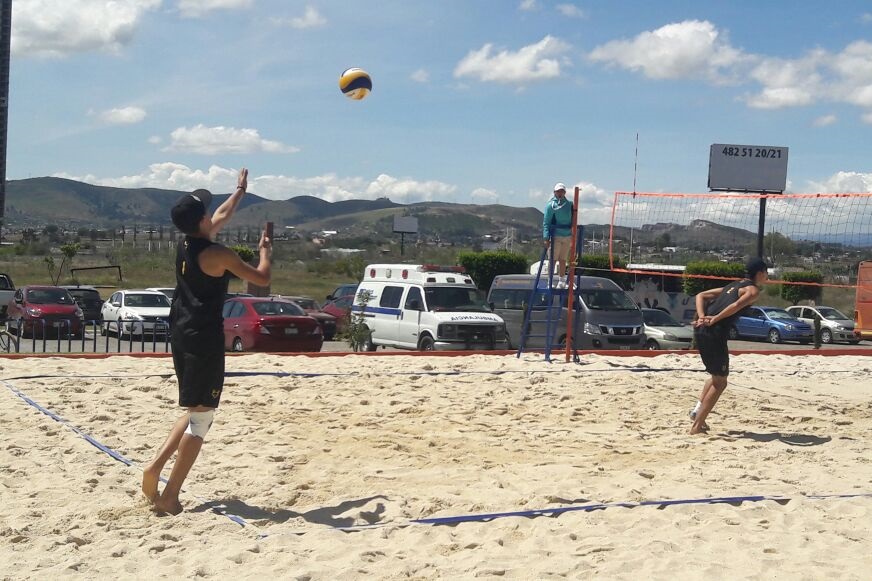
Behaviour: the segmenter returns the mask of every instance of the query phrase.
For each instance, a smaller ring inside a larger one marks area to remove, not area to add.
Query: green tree
[[[373,296],[372,290],[361,290],[355,298],[355,302],[356,306],[361,307],[359,311],[353,312],[350,310],[346,315],[347,319],[346,330],[346,337],[350,346],[354,352],[365,351],[370,347],[370,330],[366,323],[365,311]]]
[[[60,266],[57,272],[57,277],[53,283],[57,285],[63,272],[64,266],[71,270],[74,257],[76,256],[81,248],[79,243],[69,243],[61,246],[60,249],[64,257]]]
[[[487,291],[496,276],[506,274],[523,274],[528,272],[528,265],[526,257],[502,250],[500,251],[470,252],[462,252],[457,255],[457,262],[462,265],[475,282],[479,289]]]
[[[619,257],[614,257],[611,263],[608,255],[602,254],[584,254],[579,257],[577,264],[577,273],[583,276],[592,276],[610,279],[623,288],[626,288],[630,280],[630,275],[620,272],[616,272],[612,270],[612,262],[615,269],[626,269],[627,265],[626,261]]]
[[[705,290],[722,287],[734,280],[741,279],[745,274],[745,269],[743,265],[736,263],[725,263],[718,261],[699,261],[686,264],[683,288],[686,295],[693,296]],[[733,280],[726,280],[722,278],[711,279],[703,278],[697,278],[692,275],[705,276],[725,277]]]
[[[247,246],[243,245],[236,245],[229,248],[237,253],[244,262],[249,263],[253,261],[255,257],[255,251]]]
[[[658,251],[662,251],[664,247],[667,247],[671,245],[671,237],[668,232],[664,232],[664,233],[655,238],[654,244]]]
[[[823,282],[823,276],[820,272],[814,271],[802,271],[798,272],[786,272],[782,277],[785,282],[792,283],[817,283],[815,284],[781,284],[780,296],[794,305],[798,304],[801,300],[810,300],[819,301],[821,297],[822,286],[817,286]]]
[[[764,236],[764,250],[770,257],[783,256],[791,256],[797,254],[797,247],[796,243],[786,236],[777,232],[770,232]]]

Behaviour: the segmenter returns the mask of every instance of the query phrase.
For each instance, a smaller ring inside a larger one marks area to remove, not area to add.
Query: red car
[[[354,300],[355,294],[349,294],[326,303],[321,307],[321,311],[332,315],[336,320],[336,332],[341,333],[344,329],[348,321],[348,315]]]
[[[78,337],[83,332],[83,312],[71,295],[66,289],[53,286],[26,286],[16,290],[7,311],[8,317],[12,320],[22,336],[31,335],[41,338],[51,334],[70,334]]]
[[[223,308],[224,324],[225,348],[232,351],[299,352],[320,352],[323,342],[323,337],[320,325],[315,319],[309,316],[297,305],[289,301],[273,298],[239,297],[226,301]]]
[[[317,302],[313,299],[309,297],[299,296],[282,296],[281,298],[291,301],[298,305],[305,311],[307,315],[311,316],[317,320],[321,326],[325,341],[331,341],[337,333],[337,320],[333,315],[323,312]]]

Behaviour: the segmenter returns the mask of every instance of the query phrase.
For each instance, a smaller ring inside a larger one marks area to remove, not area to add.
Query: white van
[[[358,288],[352,308],[352,317],[362,313],[370,333],[366,346],[368,351],[374,351],[379,345],[426,351],[433,350],[490,350],[507,348],[505,323],[502,318],[494,314],[488,306],[484,293],[478,289],[462,267],[450,266],[395,264],[374,264],[366,267],[363,279]],[[366,294],[371,295],[368,304],[363,304]]]

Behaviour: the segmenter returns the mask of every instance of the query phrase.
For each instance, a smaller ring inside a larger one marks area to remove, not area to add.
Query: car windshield
[[[768,310],[766,312],[770,319],[777,320],[792,320],[796,318],[793,315],[784,310],[778,309],[774,309]]]
[[[643,310],[643,314],[644,324],[655,327],[681,327],[683,325],[677,321],[668,314],[659,310]]]
[[[27,302],[34,304],[50,304],[73,305],[75,302],[70,294],[65,289],[32,289],[27,292]]]
[[[297,298],[292,300],[301,307],[306,310],[320,310],[320,307],[316,301],[312,299],[304,298]]]
[[[823,318],[830,320],[849,320],[849,317],[840,311],[834,308],[823,307],[819,307],[818,311]]]
[[[294,304],[289,302],[271,301],[264,301],[260,302],[254,302],[252,305],[256,313],[261,316],[305,316],[305,312],[303,312],[301,308]]]
[[[433,287],[425,289],[425,298],[429,311],[453,311],[476,312],[490,312],[484,293],[478,289],[461,287]]]
[[[168,298],[163,294],[127,294],[124,300],[125,306],[129,307],[152,308],[169,308],[170,304]]]
[[[622,290],[606,289],[580,289],[578,294],[586,306],[592,309],[601,310],[637,310],[637,306],[632,301]]]
[[[99,300],[100,298],[99,292],[94,290],[86,289],[69,289],[68,292],[76,299],[81,299],[91,301]]]

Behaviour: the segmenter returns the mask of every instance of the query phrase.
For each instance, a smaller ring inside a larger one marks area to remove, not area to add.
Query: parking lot
[[[28,337],[21,339],[18,353],[166,353],[171,351],[168,338],[160,334],[153,338],[151,335],[127,337],[120,341],[114,334],[103,336],[88,329],[83,338],[73,339],[50,337],[44,341],[40,338],[35,339]],[[796,343],[771,344],[765,341],[755,341],[735,340],[729,342],[731,351],[760,351],[805,350],[812,349],[813,345],[800,345]],[[346,341],[328,341],[323,344],[322,352],[346,353],[353,352]],[[872,347],[872,343],[863,340],[857,345],[841,344],[841,343],[822,345],[821,351],[836,349],[865,350]],[[380,348],[379,351],[403,351],[395,348]]]

